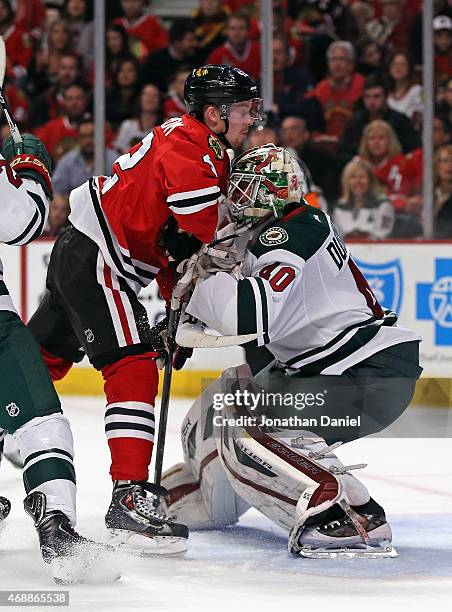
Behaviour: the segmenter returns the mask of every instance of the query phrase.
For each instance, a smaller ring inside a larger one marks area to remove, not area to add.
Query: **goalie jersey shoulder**
[[[309,205],[304,205],[293,210],[280,219],[271,224],[261,233],[252,247],[251,252],[257,259],[276,250],[283,250],[293,254],[300,258],[305,262],[318,252],[332,232],[329,217],[323,212]]]

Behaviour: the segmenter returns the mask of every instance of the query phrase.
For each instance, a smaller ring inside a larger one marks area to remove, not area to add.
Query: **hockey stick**
[[[6,50],[3,38],[0,35],[0,105],[2,109],[9,127],[12,137],[16,147],[16,151],[19,155],[23,150],[23,141],[16,123],[13,121],[8,104],[3,93],[3,85],[6,67]]]
[[[158,435],[155,453],[156,453],[154,477],[154,483],[160,485],[161,481],[163,461],[166,433],[170,395],[173,366],[173,360],[175,344],[175,337],[181,310],[181,301],[173,297],[169,316],[167,342],[168,349],[168,353],[165,366],[163,382]]]

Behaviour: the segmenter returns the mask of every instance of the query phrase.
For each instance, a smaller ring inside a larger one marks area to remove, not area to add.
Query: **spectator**
[[[15,14],[14,23],[21,30],[29,33],[35,46],[42,38],[45,19],[45,11],[46,11],[43,0],[16,0],[15,5]]]
[[[415,13],[406,11],[406,4],[413,4],[412,0],[380,0],[381,10],[381,16],[373,19],[367,23],[365,30],[368,37],[377,42],[390,51],[397,49],[404,49],[408,47],[410,32],[412,26]]]
[[[278,133],[274,128],[270,127],[263,126],[259,126],[251,129],[247,138],[246,143],[243,148],[244,150],[250,148],[257,147],[261,147],[267,144],[272,143],[278,146],[279,140]]]
[[[137,109],[139,99],[140,91],[139,72],[140,68],[139,62],[133,57],[121,60],[118,64],[117,70],[113,77],[112,84],[106,97],[106,117],[111,124],[114,130],[118,128],[121,122],[128,118],[133,117]]]
[[[32,44],[31,39],[27,32],[14,23],[14,14],[10,0],[0,0],[0,34],[4,39],[6,50],[6,74],[10,79],[18,84],[26,77],[29,65],[32,55]]]
[[[187,112],[184,100],[184,89],[185,81],[191,71],[186,67],[183,66],[177,70],[172,80],[168,93],[168,97],[165,101],[163,114],[165,120],[169,118],[181,116],[183,114]]]
[[[196,27],[193,21],[189,19],[174,20],[169,31],[169,46],[150,55],[143,64],[141,74],[143,83],[152,83],[158,86],[161,91],[166,92],[170,81],[177,70],[183,66],[188,66],[193,69],[197,64],[195,56],[198,48],[198,43],[195,34]]]
[[[134,118],[126,119],[121,123],[116,140],[114,143],[115,148],[122,153],[126,152],[135,144],[140,141],[155,127],[161,123],[162,119],[162,103],[160,90],[154,85],[148,84],[143,87],[140,95],[138,115]]]
[[[326,124],[325,129],[326,140],[336,143],[341,136],[347,122],[352,115],[356,101],[361,97],[363,90],[364,78],[358,73],[354,71],[355,61],[355,52],[352,44],[344,41],[338,41],[331,44],[327,52],[328,67],[329,71],[328,77],[323,80],[316,86],[314,93],[322,107]]]
[[[60,64],[61,57],[66,54],[73,52],[72,42],[70,32],[66,24],[60,20],[56,20],[51,23],[47,32],[47,40],[42,42],[40,47],[35,54],[30,64],[30,77],[27,83],[27,88],[30,93],[30,97],[34,97],[46,90],[57,78],[58,69]]]
[[[70,211],[68,196],[55,193],[54,198],[50,204],[49,209],[49,213],[47,223],[41,236],[48,237],[55,237],[61,234],[64,229],[68,226],[68,218]]]
[[[223,45],[213,50],[208,58],[207,63],[212,64],[223,64],[233,66],[242,69],[256,79],[260,79],[260,46],[258,42],[253,42],[249,39],[250,27],[250,21],[247,15],[237,13],[233,13],[228,18],[225,29],[226,41]]]
[[[397,51],[392,54],[389,62],[390,90],[387,101],[389,107],[399,112],[404,114],[413,121],[415,115],[421,116],[423,110],[422,93],[422,87],[415,82],[414,73],[414,67],[410,55],[404,51]]]
[[[62,15],[62,19],[67,25],[70,31],[73,47],[76,51],[83,59],[84,66],[88,68],[94,56],[94,24],[91,17],[91,12],[87,0],[65,0],[64,9]]]
[[[438,149],[435,155],[435,201],[434,205],[435,225],[435,237],[452,239],[452,145],[446,145]]]
[[[434,117],[433,122],[433,145],[434,149],[436,149],[447,144],[451,141],[452,133],[452,129],[451,124],[448,119],[446,115],[439,115]]]
[[[89,116],[80,121],[78,128],[77,144],[76,148],[67,152],[60,158],[55,167],[52,178],[53,187],[55,193],[67,197],[71,191],[81,185],[94,174],[94,137],[95,133],[93,119]],[[105,170],[106,174],[111,174],[112,165],[118,156],[116,151],[107,148],[105,155]]]
[[[3,93],[8,101],[12,117],[19,128],[22,131],[28,127],[29,119],[29,108],[30,104],[28,98],[23,91],[7,79],[6,80],[3,86]],[[1,124],[6,123],[3,113],[2,113],[0,121]]]
[[[204,64],[206,59],[213,50],[221,45],[225,42],[224,30],[230,11],[227,6],[223,6],[222,0],[200,0],[198,9],[194,12],[193,17],[198,45],[197,65]]]
[[[30,125],[33,127],[38,127],[61,115],[63,111],[64,102],[63,95],[66,88],[79,81],[81,73],[81,64],[80,59],[76,54],[68,53],[61,56],[57,73],[57,78],[54,84],[36,98],[32,103],[30,110]]]
[[[438,106],[438,114],[442,115],[448,119],[449,124],[452,124],[452,77],[447,80],[443,99]]]
[[[363,108],[355,112],[354,116],[350,119],[346,126],[339,144],[338,150],[342,156],[349,159],[356,155],[364,128],[367,124],[376,119],[382,119],[391,125],[398,137],[405,153],[412,151],[419,146],[419,138],[407,116],[389,108],[387,102],[388,90],[386,82],[375,75],[367,77],[364,85]]]
[[[435,75],[437,80],[446,79],[452,77],[452,19],[445,15],[439,15],[433,19],[435,57]]]
[[[145,0],[121,0],[121,7],[125,16],[117,18],[114,22],[124,27],[128,34],[131,40],[131,50],[137,58],[143,59],[148,55],[159,49],[166,47],[168,43],[168,38],[167,33],[160,21],[156,16],[144,13]]]
[[[310,128],[316,131],[321,131],[324,127],[322,108],[316,98],[312,97],[305,98],[305,94],[314,86],[312,77],[302,68],[290,64],[290,50],[283,36],[276,35],[273,39],[273,66],[274,88],[274,111],[280,120],[291,114],[299,114],[305,117],[309,124]]]
[[[78,126],[80,122],[87,110],[88,104],[88,98],[84,86],[75,84],[68,87],[63,94],[64,102],[64,114],[57,118],[51,120],[41,127],[36,130],[37,137],[41,139],[55,162],[66,152],[71,149],[76,145],[78,137]]]
[[[376,74],[380,75],[382,71],[384,63],[384,57],[383,48],[376,42],[371,39],[366,38],[358,45],[358,54],[357,71],[365,77],[371,74]]]
[[[338,199],[339,191],[339,172],[338,163],[335,157],[330,152],[320,149],[313,144],[311,140],[311,135],[306,126],[305,120],[298,116],[289,116],[284,119],[281,128],[281,140],[284,147],[292,149],[296,152],[297,157],[303,161],[309,169],[313,179],[314,183],[320,187],[329,202],[333,202]]]
[[[394,210],[386,196],[380,192],[377,181],[370,166],[366,161],[356,158],[347,164],[342,175],[342,187],[343,195],[333,212],[333,220],[336,226],[343,236],[347,238],[358,238],[381,239],[388,237],[394,225]]]

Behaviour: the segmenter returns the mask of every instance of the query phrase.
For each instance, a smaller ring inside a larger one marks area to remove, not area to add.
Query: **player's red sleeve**
[[[214,174],[212,162],[204,161],[200,148],[193,148],[185,150],[173,150],[167,153],[162,161],[164,165],[165,189],[167,196],[167,204],[177,221],[180,229],[194,235],[204,243],[209,243],[213,238],[218,223],[218,200],[221,196],[220,185],[220,179]]]

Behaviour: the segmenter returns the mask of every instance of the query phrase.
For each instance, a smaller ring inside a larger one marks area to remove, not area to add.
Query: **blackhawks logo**
[[[198,77],[206,76],[208,73],[208,69],[204,67],[195,69],[194,74],[197,78]]]
[[[268,229],[259,237],[259,241],[266,246],[273,246],[282,244],[288,241],[289,237],[285,229],[278,227],[273,227]]]
[[[214,151],[215,157],[218,160],[222,160],[224,156],[224,152],[221,144],[219,140],[212,135],[210,134],[208,137],[208,146]]]

